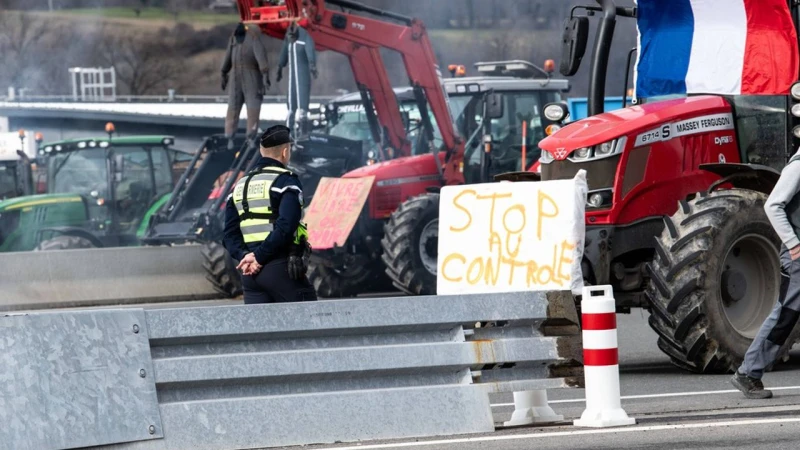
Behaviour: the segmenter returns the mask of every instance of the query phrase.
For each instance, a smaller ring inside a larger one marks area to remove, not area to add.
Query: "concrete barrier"
[[[213,299],[219,297],[206,277],[199,245],[187,245],[171,247],[110,248],[31,252],[0,253],[0,311],[30,310],[48,308],[123,304],[168,301]]]
[[[170,309],[126,310],[144,316],[137,333],[148,337],[152,369],[143,380],[153,384],[158,396],[158,418],[145,421],[138,407],[125,411],[105,410],[110,429],[135,429],[138,433],[120,434],[115,441],[80,442],[117,450],[188,449],[225,450],[486,432],[494,429],[488,393],[578,387],[583,385],[581,345],[575,304],[570,292],[532,292],[520,293],[386,298],[264,305],[248,305]],[[58,332],[97,340],[98,336],[133,333],[129,322],[114,323],[100,319],[119,310],[97,310],[85,313],[98,319],[65,325]],[[135,364],[113,370],[99,362],[110,355],[97,354],[72,362],[75,373],[91,368],[93,376],[119,377],[139,373]],[[21,406],[42,395],[41,387],[29,385],[21,374],[5,387],[7,401]],[[74,401],[62,390],[63,402],[75,409],[76,430],[94,430],[96,411],[90,401]],[[27,327],[31,334],[43,319],[33,313],[3,327],[7,318],[0,318],[0,332],[12,337],[19,327]],[[40,442],[47,442],[48,433],[71,434],[71,428],[40,423]],[[16,440],[29,438],[0,429],[0,440],[20,449]],[[59,345],[54,333],[35,353],[62,357],[47,346]],[[59,443],[78,441],[72,435],[40,448],[66,448]],[[128,352],[118,344],[114,359]],[[153,430],[153,435],[141,436],[141,426]],[[13,411],[20,416],[30,414],[23,406]],[[154,406],[152,398],[141,406],[148,411]],[[96,323],[107,323],[109,328],[97,331]],[[6,367],[20,367],[6,357]],[[41,313],[57,319],[61,313]]]

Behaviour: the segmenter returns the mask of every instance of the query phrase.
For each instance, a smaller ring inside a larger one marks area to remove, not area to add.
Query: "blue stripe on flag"
[[[686,93],[686,85],[685,81],[689,65],[694,31],[694,18],[690,0],[638,0],[639,9],[637,23],[641,37],[639,61],[637,68],[637,78],[636,93],[637,97],[651,97],[655,96]]]

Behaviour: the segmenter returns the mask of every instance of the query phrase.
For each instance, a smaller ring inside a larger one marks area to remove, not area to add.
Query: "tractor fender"
[[[50,227],[48,228],[43,228],[38,231],[40,234],[48,232],[53,232],[62,235],[75,236],[84,238],[90,241],[92,245],[98,248],[104,247],[103,243],[94,235],[83,228],[73,227]]]
[[[780,176],[780,172],[771,167],[757,164],[725,163],[716,163],[712,164],[700,164],[699,169],[716,174],[721,176],[722,178],[711,185],[709,192],[714,190],[721,185],[729,183],[738,188],[760,192],[769,195],[776,184]]]

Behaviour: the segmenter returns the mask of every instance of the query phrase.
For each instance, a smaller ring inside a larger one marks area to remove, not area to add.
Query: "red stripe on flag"
[[[798,70],[800,58],[798,54],[798,41],[791,14],[786,0],[744,0],[747,19],[747,35],[744,56],[741,93],[753,95],[787,95],[791,86],[798,78]]]
[[[603,366],[618,365],[618,348],[612,348],[610,349],[584,349],[584,366]]]
[[[616,329],[616,313],[584,313],[582,316],[582,330],[612,330]]]

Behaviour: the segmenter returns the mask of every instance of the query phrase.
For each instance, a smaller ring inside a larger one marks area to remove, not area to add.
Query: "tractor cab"
[[[0,221],[3,231],[0,241],[0,251],[15,251],[138,245],[138,237],[153,211],[165,201],[174,184],[173,166],[178,166],[190,158],[191,154],[171,148],[175,139],[170,136],[131,136],[133,137],[85,138],[50,142],[40,146],[38,153],[39,161],[46,169],[46,193],[0,202]]]
[[[479,76],[447,78],[443,83],[450,99],[452,115],[455,119],[457,131],[466,141],[464,164],[465,179],[469,183],[488,181],[502,173],[526,171],[537,165],[541,150],[537,145],[546,135],[542,119],[543,108],[548,104],[562,102],[562,93],[569,92],[569,82],[564,79],[551,79],[554,68],[554,61],[546,60],[543,69],[527,61],[513,60],[512,61],[480,62],[475,65]],[[481,160],[487,143],[491,145],[488,161]],[[488,106],[486,94],[494,94]],[[484,121],[484,114],[488,114],[488,121]]]

